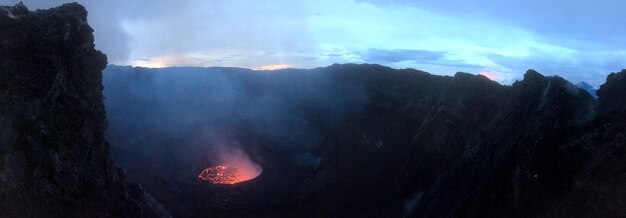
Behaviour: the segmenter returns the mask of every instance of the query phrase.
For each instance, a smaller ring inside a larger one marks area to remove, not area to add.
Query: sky
[[[96,48],[106,53],[110,64],[152,67],[183,66],[212,66],[241,67],[264,70],[287,68],[308,68],[321,67],[337,63],[374,63],[397,68],[413,68],[441,75],[452,75],[459,71],[485,75],[503,84],[508,84],[521,79],[527,69],[534,69],[545,75],[558,75],[575,83],[583,81],[597,87],[604,82],[607,74],[626,68],[626,24],[623,20],[622,8],[626,8],[626,1],[620,0],[583,1],[579,0],[475,0],[471,1],[451,0],[283,0],[249,1],[187,0],[168,1],[162,0],[77,0],[89,10],[88,21],[95,30]],[[57,0],[23,0],[24,4],[32,10],[52,7],[71,1]],[[18,0],[0,0],[1,5],[15,5]]]

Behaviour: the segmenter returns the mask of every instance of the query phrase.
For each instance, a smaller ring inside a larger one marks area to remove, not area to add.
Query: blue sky
[[[283,0],[251,1],[231,0],[227,1],[195,0],[166,1],[150,0],[127,1],[123,0],[78,0],[89,9],[89,22],[95,28],[96,46],[107,54],[111,64],[154,67],[177,66],[225,66],[269,69],[289,67],[298,68],[310,68],[339,63],[376,63],[397,68],[415,68],[436,74],[451,75],[458,71],[489,74],[497,81],[506,84],[521,78],[527,69],[534,69],[546,75],[559,75],[575,83],[585,81],[595,86],[602,84],[607,74],[626,68],[626,23],[621,10],[626,8],[626,1],[616,0],[583,1],[573,0],[491,0],[462,1],[458,0],[325,0],[291,1]],[[31,9],[51,7],[69,1],[51,0],[26,0],[25,4]],[[3,5],[15,5],[15,0],[0,0]]]

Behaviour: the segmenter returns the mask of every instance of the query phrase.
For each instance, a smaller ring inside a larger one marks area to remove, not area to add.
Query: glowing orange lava
[[[257,170],[242,168],[236,166],[230,165],[218,165],[218,166],[207,168],[202,171],[197,177],[201,179],[209,182],[215,184],[234,184],[253,179],[259,176],[261,172],[258,172]]]

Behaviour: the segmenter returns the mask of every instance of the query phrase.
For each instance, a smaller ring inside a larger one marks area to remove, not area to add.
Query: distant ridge
[[[586,91],[595,98],[597,98],[596,91],[598,90],[596,89],[592,86],[585,82],[580,82],[576,84],[574,84],[578,87]]]

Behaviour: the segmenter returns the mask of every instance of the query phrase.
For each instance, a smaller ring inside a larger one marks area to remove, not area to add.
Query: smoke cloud
[[[257,71],[231,68],[175,68],[153,69],[109,66],[104,72],[105,100],[109,125],[108,136],[112,144],[113,156],[129,171],[144,169],[147,162],[150,168],[162,170],[159,174],[167,178],[193,176],[206,167],[221,164],[243,165],[255,170],[272,161],[267,157],[274,155],[290,163],[294,156],[303,155],[322,142],[320,131],[325,131],[321,127],[330,123],[339,123],[361,114],[367,102],[367,95],[358,82],[346,83],[324,72],[308,70]],[[271,154],[259,154],[260,146],[266,150],[278,150]]]

